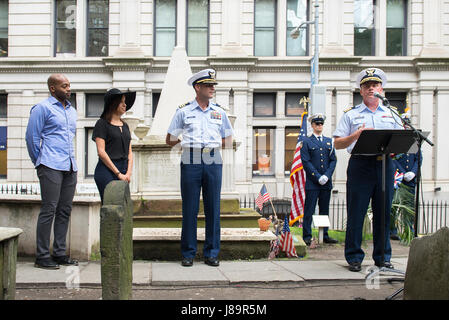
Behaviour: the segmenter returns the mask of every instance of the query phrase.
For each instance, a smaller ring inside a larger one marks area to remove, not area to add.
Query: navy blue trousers
[[[100,194],[102,204],[103,203],[104,191],[108,183],[114,180],[120,180],[103,162],[100,158],[94,172],[94,179]],[[112,160],[112,161],[116,167],[122,174],[126,174],[128,167],[128,159],[121,159],[119,160]]]
[[[311,226],[315,209],[317,202],[319,207],[319,215],[329,215],[329,206],[331,194],[331,190],[321,189],[306,189],[306,195],[304,208],[303,227],[303,241],[311,240],[312,236],[312,231]],[[324,228],[324,239],[328,238],[328,228]]]
[[[203,249],[204,257],[218,257],[220,246],[220,200],[222,177],[222,167],[221,156],[219,152],[202,154],[201,152],[194,152],[184,151],[182,156],[181,165],[181,189],[183,218],[182,223],[181,246],[181,253],[184,258],[194,258],[197,251],[197,218],[199,209],[200,193],[202,190],[205,218],[205,240]]]
[[[374,247],[372,259],[378,264],[383,263],[381,260],[381,237],[384,237],[384,261],[389,262],[391,258],[390,229],[390,215],[392,200],[394,170],[391,159],[387,156],[386,162],[385,219],[384,234],[381,233],[381,226],[380,222],[382,211],[382,161],[376,160],[375,156],[366,157],[360,156],[356,157],[352,156],[349,161],[347,171],[347,223],[345,245],[345,258],[348,263],[355,262],[362,262],[364,258],[364,252],[361,247],[364,220],[370,200],[372,200],[373,220],[373,241]]]

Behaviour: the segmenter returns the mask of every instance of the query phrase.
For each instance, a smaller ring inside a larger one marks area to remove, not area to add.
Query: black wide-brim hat
[[[122,90],[115,88],[111,88],[113,89],[108,90],[104,96],[104,109],[106,110],[109,105],[110,105],[115,97],[124,95],[125,97],[126,111],[128,111],[133,105],[135,101],[136,97],[136,92],[134,91],[120,91]]]

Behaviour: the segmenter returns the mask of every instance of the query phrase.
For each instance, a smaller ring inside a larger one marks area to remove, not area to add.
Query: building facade
[[[137,91],[136,103],[131,110],[132,116],[151,126],[173,48],[177,46],[185,47],[193,73],[209,66],[217,71],[216,101],[235,115],[235,139],[237,143],[235,174],[236,189],[241,194],[256,194],[264,182],[274,198],[291,198],[289,173],[299,128],[299,118],[303,110],[303,102],[309,94],[311,62],[314,46],[314,25],[305,25],[298,39],[290,38],[290,32],[303,22],[314,18],[315,0],[0,0],[0,184],[36,184],[38,179],[27,153],[24,137],[31,106],[49,96],[45,81],[51,73],[60,72],[66,74],[72,83],[72,102],[78,113],[76,152],[79,167],[78,186],[94,186],[93,173],[97,160],[95,145],[90,138],[92,129],[102,110],[104,92],[112,87]],[[412,125],[430,132],[429,138],[436,146],[423,145],[423,188],[429,198],[449,194],[449,149],[444,141],[444,121],[449,118],[449,0],[319,0],[319,83],[326,86],[326,113],[325,136],[331,136],[345,108],[361,101],[354,79],[362,69],[373,66],[381,68],[387,73],[386,97],[401,109],[410,108]],[[348,153],[339,149],[334,189],[344,195]]]

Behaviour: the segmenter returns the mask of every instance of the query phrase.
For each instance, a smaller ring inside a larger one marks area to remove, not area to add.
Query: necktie
[[[320,135],[318,138],[319,142],[322,142],[321,137]]]

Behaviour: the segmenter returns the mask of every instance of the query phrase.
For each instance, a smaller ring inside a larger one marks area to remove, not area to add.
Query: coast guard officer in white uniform
[[[192,266],[197,250],[197,218],[199,207],[200,193],[202,189],[205,218],[205,230],[206,234],[203,251],[205,264],[212,266],[219,266],[218,256],[220,248],[220,198],[222,178],[222,159],[220,153],[220,147],[232,147],[232,137],[233,131],[229,120],[224,110],[217,104],[210,101],[215,91],[214,85],[217,85],[214,69],[205,69],[195,74],[188,80],[188,84],[193,86],[197,97],[192,101],[180,106],[177,110],[168,129],[166,143],[173,146],[180,142],[182,148],[181,167],[181,188],[183,219],[182,224],[181,246],[182,266]],[[182,133],[182,141],[178,138]]]

